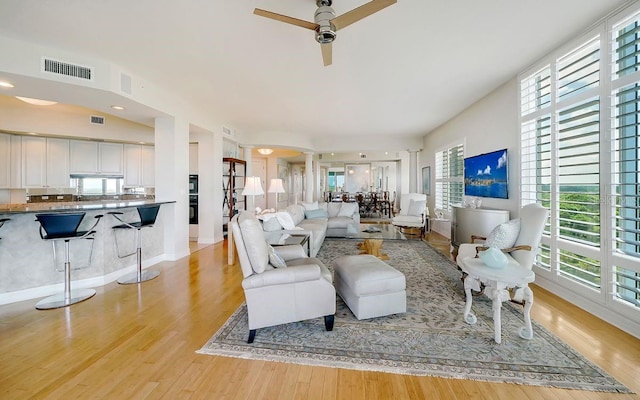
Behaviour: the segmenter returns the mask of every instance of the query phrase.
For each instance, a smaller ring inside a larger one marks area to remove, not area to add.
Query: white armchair
[[[420,231],[420,238],[424,237],[426,226],[428,222],[429,212],[426,203],[426,195],[417,193],[401,194],[401,205],[399,214],[394,215],[392,219],[392,224],[400,228],[418,228]]]
[[[477,319],[470,309],[473,301],[472,290],[481,291],[493,301],[494,336],[496,343],[501,343],[501,302],[512,300],[525,303],[524,314],[525,326],[520,329],[519,336],[525,339],[531,339],[533,335],[530,312],[534,297],[532,291],[528,285],[535,280],[535,275],[532,269],[549,211],[535,202],[524,207],[520,211],[519,220],[512,220],[497,227],[491,233],[488,239],[493,243],[469,243],[461,244],[458,251],[457,263],[463,273],[463,277],[466,301],[464,313],[464,320],[470,324],[475,324]],[[497,252],[504,261],[500,264],[493,265],[491,262],[477,258],[478,251],[487,249],[488,245],[501,249],[503,253]],[[513,299],[508,289],[515,288]],[[518,226],[516,231],[513,226]]]
[[[297,245],[276,247],[276,252],[287,265],[276,268],[271,263],[279,264],[277,257],[269,253],[269,247],[266,242],[261,224],[251,212],[242,212],[231,220],[230,225],[244,278],[242,282],[247,306],[249,333],[248,344],[254,341],[256,329],[324,316],[325,330],[332,331],[336,306],[336,294],[331,273],[321,261],[307,256],[302,246]]]

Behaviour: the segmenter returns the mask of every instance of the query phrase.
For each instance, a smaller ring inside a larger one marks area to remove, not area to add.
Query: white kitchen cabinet
[[[124,185],[128,187],[153,187],[155,180],[155,170],[154,149],[152,146],[128,144],[124,144]]]
[[[105,175],[113,175],[122,176],[124,173],[124,165],[123,144],[119,143],[98,143],[99,159],[99,173]]]
[[[21,140],[22,142],[22,186],[26,188],[41,188],[45,187],[58,188],[67,188],[70,186],[69,157],[69,140],[65,139],[36,137],[23,136]]]
[[[5,134],[0,133],[0,188],[11,188],[11,135]]]
[[[487,237],[490,232],[498,225],[509,220],[510,216],[508,210],[481,208],[467,208],[454,206],[452,210],[451,236],[453,245],[458,246],[462,243],[470,243],[472,235]]]
[[[155,148],[152,146],[141,146],[141,150],[142,180],[142,186],[147,187],[155,187]]]
[[[75,140],[70,140],[70,170],[72,174],[95,175],[109,175],[122,176],[124,173],[124,149],[123,144]]]

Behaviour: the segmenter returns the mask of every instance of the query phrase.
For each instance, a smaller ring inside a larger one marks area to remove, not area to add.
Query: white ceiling
[[[253,15],[255,7],[312,21],[316,0],[90,0],[1,0],[0,5],[0,35],[106,59],[147,80],[167,87],[194,107],[213,114],[227,125],[249,135],[282,132],[311,136],[366,135],[373,147],[376,135],[393,135],[397,138],[422,136],[448,120],[518,73],[543,55],[584,30],[626,0],[448,0],[403,0],[340,31],[333,45],[333,66],[323,67],[320,49],[312,31]],[[367,0],[335,0],[333,6],[338,15],[363,4]]]

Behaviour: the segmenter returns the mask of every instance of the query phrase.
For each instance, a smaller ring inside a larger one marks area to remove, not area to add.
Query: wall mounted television
[[[492,152],[470,157],[464,159],[464,192],[466,196],[471,196],[508,199],[508,155],[507,149],[503,149]]]

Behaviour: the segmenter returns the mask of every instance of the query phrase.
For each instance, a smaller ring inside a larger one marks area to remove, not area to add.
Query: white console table
[[[508,210],[484,208],[468,208],[457,206],[453,206],[451,228],[451,241],[454,246],[458,246],[462,243],[470,243],[472,235],[482,236],[486,237],[498,224],[509,221],[510,217]]]

